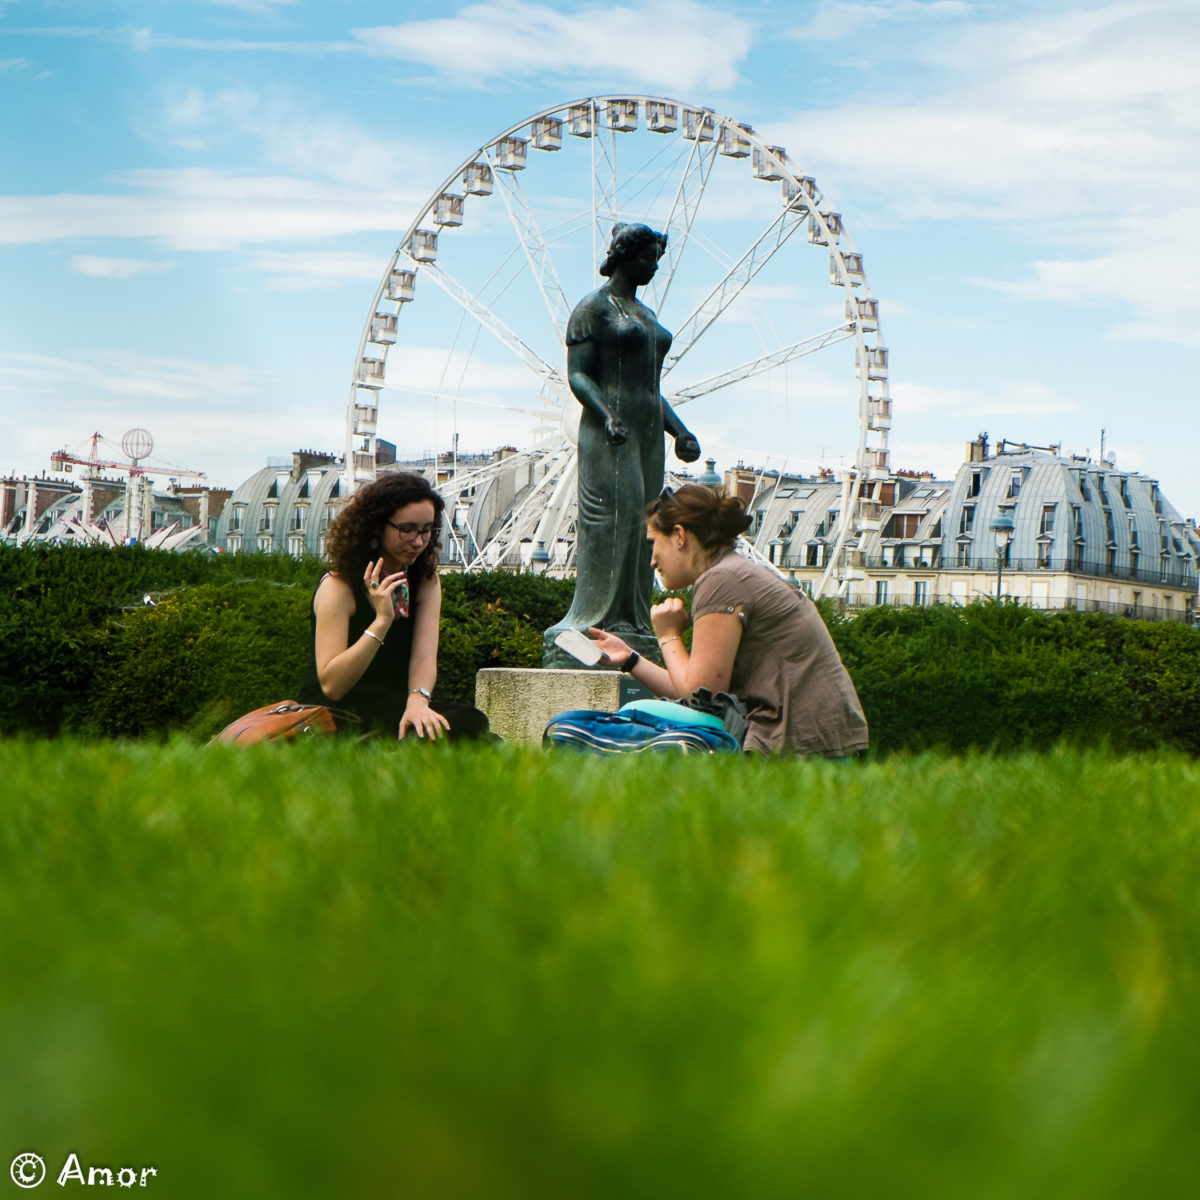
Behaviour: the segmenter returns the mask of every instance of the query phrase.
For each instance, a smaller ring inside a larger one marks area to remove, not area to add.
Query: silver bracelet
[[[665,639],[660,639],[659,642],[660,648],[672,641],[681,641],[681,637],[678,635],[673,635]]]
[[[364,629],[364,634],[371,637],[378,642],[381,646],[384,645],[384,640],[374,633],[369,629]]]

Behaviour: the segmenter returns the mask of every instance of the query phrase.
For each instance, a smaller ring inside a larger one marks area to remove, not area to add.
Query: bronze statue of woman
[[[665,475],[664,433],[674,436],[676,456],[687,463],[698,459],[701,447],[660,393],[660,374],[672,335],[658,323],[655,313],[636,298],[636,290],[654,278],[667,236],[640,224],[617,224],[600,274],[608,280],[574,307],[567,326],[567,365],[570,388],[582,406],[578,439],[578,508],[575,545],[576,586],[571,610],[546,636],[546,665],[567,665],[551,652],[553,637],[564,628],[583,630],[595,625],[620,634],[644,634],[653,642],[650,612],[653,577],[644,513],[647,504],[661,492]]]

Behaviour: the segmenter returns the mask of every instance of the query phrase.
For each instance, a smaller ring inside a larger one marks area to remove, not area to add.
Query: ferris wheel
[[[575,500],[575,436],[580,408],[565,379],[565,329],[573,304],[599,285],[597,273],[615,223],[636,220],[668,234],[659,273],[641,296],[675,337],[662,372],[662,391],[703,445],[786,470],[816,469],[818,451],[832,451],[844,486],[821,592],[871,512],[866,486],[889,475],[887,437],[892,415],[886,350],[860,252],[810,176],[750,128],[708,108],[660,97],[624,94],[581,99],[528,117],[469,154],[431,195],[404,234],[380,281],[359,342],[346,416],[345,492],[375,478],[381,408],[408,452],[423,446],[438,456],[438,487],[447,502],[454,553],[467,570],[517,563],[520,551],[570,566]],[[464,453],[459,444],[492,451],[500,453]],[[477,507],[491,495],[489,514]]]

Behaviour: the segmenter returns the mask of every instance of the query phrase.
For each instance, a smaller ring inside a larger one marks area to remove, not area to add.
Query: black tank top
[[[314,608],[310,603],[310,648],[309,661],[298,699],[303,703],[322,704],[355,715],[362,724],[346,723],[349,728],[386,728],[394,732],[403,714],[409,694],[408,675],[415,616],[419,599],[421,581],[414,574],[409,577],[410,597],[409,616],[395,618],[384,640],[358,683],[341,699],[334,701],[325,696],[320,686],[316,662],[316,620]],[[362,582],[356,582],[353,587],[357,606],[349,621],[349,646],[359,639],[376,616]]]

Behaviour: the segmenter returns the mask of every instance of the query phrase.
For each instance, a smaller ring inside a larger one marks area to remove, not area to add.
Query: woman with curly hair
[[[318,584],[312,603],[312,656],[300,699],[353,713],[367,730],[385,730],[399,737],[481,736],[487,732],[487,717],[471,707],[432,700],[436,678],[441,592],[437,568],[444,501],[421,475],[409,472],[388,472],[356,492],[330,527],[325,554],[331,568]]]
[[[735,544],[752,522],[741,500],[719,489],[690,484],[673,491],[667,488],[645,511],[654,565],[668,591],[693,586],[691,651],[681,640],[690,620],[682,601],[674,597],[652,607],[651,615],[665,668],[648,661],[612,632],[592,627],[593,638],[611,661],[657,695],[675,699],[689,697],[700,688],[734,694],[746,705],[749,728],[742,747],[747,750],[846,759],[868,748],[868,728],[855,688],[819,613],[808,597],[768,568],[736,553]]]

